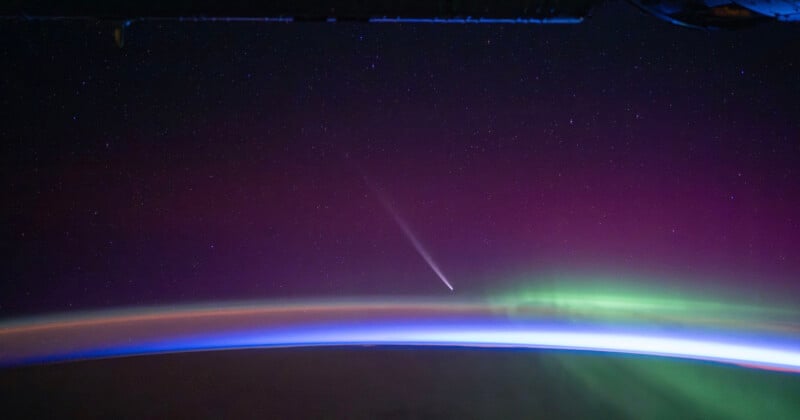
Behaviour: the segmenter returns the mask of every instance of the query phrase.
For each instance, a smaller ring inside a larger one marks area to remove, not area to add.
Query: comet
[[[418,253],[442,282],[452,292],[454,288],[431,255],[413,232],[409,225],[400,215],[393,206],[389,198],[380,190],[370,183],[368,179],[364,176],[365,183],[376,196],[384,208],[401,230],[406,238]]]
[[[430,254],[415,235],[406,222],[389,203],[384,200],[381,200],[384,207],[394,220],[408,240],[419,254],[444,284],[444,285],[449,288],[452,292],[454,289],[436,262],[435,262]]]

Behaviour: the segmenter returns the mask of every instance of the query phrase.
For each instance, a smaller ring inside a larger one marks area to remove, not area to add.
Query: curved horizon
[[[298,302],[278,304],[166,307],[123,311],[86,313],[80,317],[51,317],[0,325],[0,366],[16,366],[42,363],[194,351],[289,347],[373,346],[447,347],[566,350],[628,354],[711,361],[761,369],[779,370],[800,373],[800,345],[794,336],[776,335],[762,327],[746,330],[724,330],[697,322],[693,325],[653,322],[638,325],[627,322],[600,322],[589,318],[578,320],[566,313],[548,312],[548,308],[532,312],[525,317],[510,316],[506,307],[471,302],[441,303],[417,301],[369,302],[343,301],[339,302]]]

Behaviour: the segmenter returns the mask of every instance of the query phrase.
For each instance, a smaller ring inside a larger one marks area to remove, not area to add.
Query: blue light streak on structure
[[[583,17],[560,17],[538,18],[480,18],[464,17],[442,18],[415,18],[393,17],[375,17],[368,20],[372,23],[412,23],[435,24],[577,24],[583,22]]]

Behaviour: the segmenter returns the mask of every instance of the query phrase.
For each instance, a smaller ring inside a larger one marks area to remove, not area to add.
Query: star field
[[[798,27],[766,25],[739,32],[701,32],[667,25],[621,5],[609,5],[582,25],[231,24],[138,22],[130,28],[124,48],[117,48],[103,28],[81,23],[11,22],[0,27],[0,136],[3,140],[2,209],[5,274],[0,285],[0,316],[104,307],[221,300],[374,295],[444,295],[449,292],[411,246],[362,178],[363,171],[381,188],[460,293],[478,294],[504,286],[503,280],[520,272],[580,270],[662,276],[700,288],[725,288],[797,296],[800,267],[800,101]]]

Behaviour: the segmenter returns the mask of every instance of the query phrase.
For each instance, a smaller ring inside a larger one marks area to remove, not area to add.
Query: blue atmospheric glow
[[[308,325],[289,328],[257,328],[245,330],[216,332],[202,335],[170,337],[154,341],[80,349],[20,360],[2,361],[6,365],[20,365],[36,363],[192,351],[257,348],[341,346],[426,346],[574,350],[634,354],[714,361],[796,371],[800,371],[800,349],[796,343],[789,345],[759,340],[745,340],[676,332],[663,334],[558,325],[516,325],[505,323],[423,322],[386,322],[362,324],[328,324]]]

